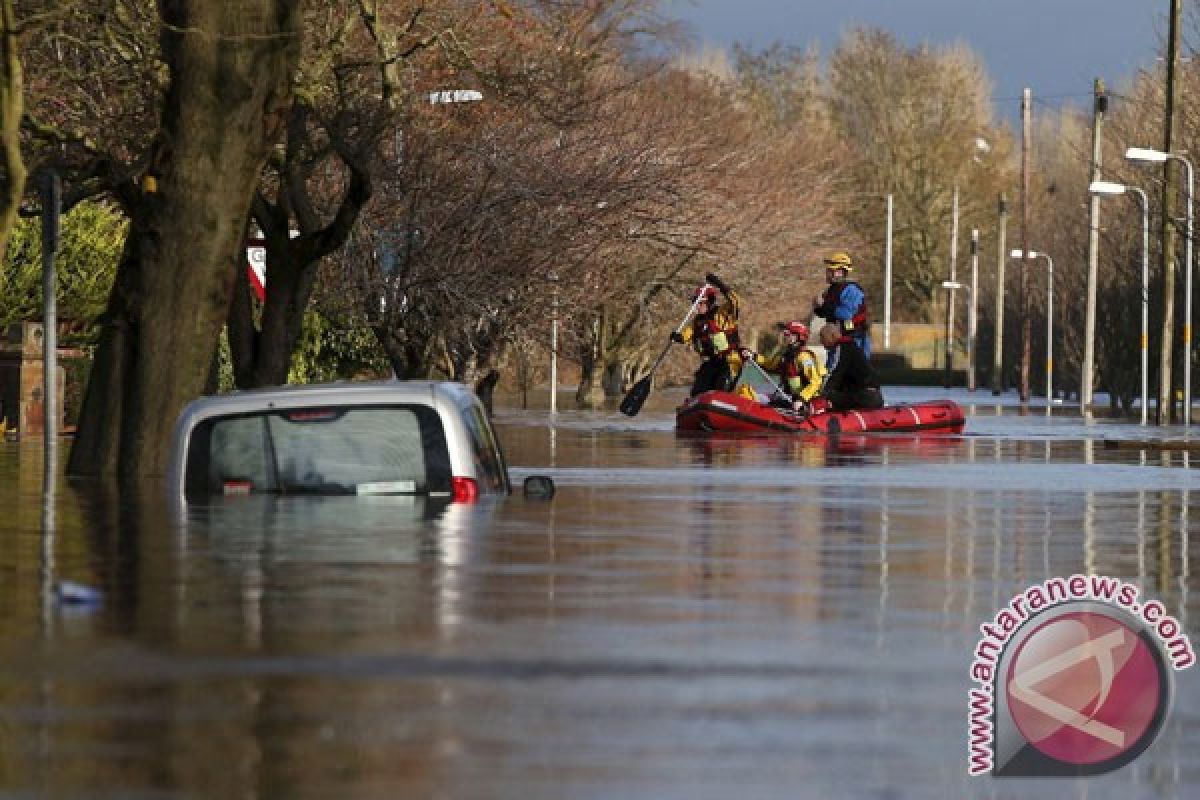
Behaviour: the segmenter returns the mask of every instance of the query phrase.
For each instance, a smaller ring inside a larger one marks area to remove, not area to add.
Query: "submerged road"
[[[1175,674],[1174,703],[1151,750],[1114,774],[1087,779],[1006,781],[967,777],[967,674],[981,629],[1016,593],[1051,576],[1090,573],[1117,576],[1139,586],[1192,632],[1197,614],[1192,498],[1200,495],[1200,474],[1189,451],[1104,447],[1104,439],[1180,438],[1183,432],[1079,421],[1067,411],[1022,416],[1011,405],[975,405],[964,436],[727,439],[676,437],[666,397],[633,419],[610,413],[499,412],[499,430],[515,474],[550,473],[560,489],[549,503],[514,497],[499,504],[443,510],[381,498],[231,504],[194,513],[183,527],[136,510],[107,508],[64,488],[51,560],[45,557],[28,454],[13,447],[0,453],[6,507],[18,509],[0,543],[0,788],[17,796],[667,798],[1190,797],[1200,792],[1200,687],[1194,669]],[[102,603],[47,603],[44,589],[65,580],[103,590]]]

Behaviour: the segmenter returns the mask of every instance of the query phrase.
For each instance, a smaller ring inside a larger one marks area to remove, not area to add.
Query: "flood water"
[[[967,673],[981,625],[1021,589],[1052,576],[1086,572],[1127,578],[1161,601],[1196,639],[1197,595],[1189,542],[1198,538],[1189,498],[1200,491],[1200,453],[1104,446],[1104,439],[1183,438],[1185,432],[1080,420],[1068,409],[1026,415],[979,392],[964,436],[726,439],[677,437],[664,396],[632,420],[618,414],[501,410],[496,419],[515,478],[549,473],[559,486],[555,498],[436,508],[389,498],[233,499],[175,522],[160,510],[105,502],[61,482],[50,536],[43,530],[40,447],[7,442],[0,454],[0,797],[113,798],[671,798],[1200,797],[1200,668],[1176,673],[1174,706],[1154,746],[1131,764],[1107,776],[1053,781],[967,778]],[[944,391],[898,390],[889,400],[944,396]]]

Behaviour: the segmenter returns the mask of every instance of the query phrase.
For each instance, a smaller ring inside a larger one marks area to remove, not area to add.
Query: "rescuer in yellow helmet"
[[[837,325],[842,333],[854,341],[869,360],[871,353],[868,310],[864,291],[858,283],[848,278],[854,267],[851,257],[847,251],[836,251],[824,259],[828,287],[824,293],[814,298],[813,311],[830,323]]]

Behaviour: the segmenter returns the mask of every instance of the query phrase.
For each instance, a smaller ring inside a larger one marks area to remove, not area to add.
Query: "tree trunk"
[[[489,415],[494,411],[494,394],[495,388],[500,378],[500,372],[493,368],[489,370],[479,379],[474,383],[474,391],[483,404]]]
[[[259,334],[253,318],[253,305],[254,301],[248,277],[245,270],[240,270],[235,282],[235,286],[226,325],[228,336],[232,369],[235,387],[247,388],[253,385]]]
[[[605,365],[604,373],[601,382],[604,393],[606,397],[622,396],[626,390],[625,382],[626,364],[619,354],[613,354]]]
[[[292,354],[303,327],[304,312],[311,294],[316,272],[316,262],[299,263],[298,254],[293,254],[286,219],[280,229],[265,234],[267,255],[266,270],[266,302],[263,309],[261,331],[256,339],[255,360],[249,384],[238,388],[255,388],[286,384]]]
[[[129,381],[131,366],[135,360],[134,344],[135,340],[131,326],[132,310],[129,299],[135,294],[140,265],[127,247],[115,279],[101,327],[101,335],[85,393],[76,434],[68,462],[68,473],[113,479],[117,474],[117,461],[125,396],[123,388]],[[131,227],[128,235],[131,239],[139,233]]]
[[[392,327],[386,324],[372,325],[372,331],[385,354],[392,369],[394,377],[399,380],[409,379],[410,367],[403,343]]]
[[[239,270],[245,270],[243,236],[252,196],[270,145],[276,140],[299,52],[299,0],[160,0],[163,57],[170,70],[170,83],[164,99],[161,130],[150,156],[152,182],[145,181],[142,201],[134,206],[130,231],[91,379],[69,468],[75,474],[111,476],[113,467],[123,487],[152,487],[164,474],[173,425],[183,406],[202,392]]]
[[[305,315],[314,286],[321,258],[343,245],[372,192],[372,184],[366,166],[349,154],[343,154],[343,160],[350,170],[350,182],[336,213],[328,225],[321,226],[304,181],[306,170],[292,169],[284,171],[279,203],[271,204],[260,192],[253,205],[254,216],[263,232],[266,254],[266,296],[259,332],[250,327],[252,347],[242,346],[232,350],[238,388],[253,388],[281,385],[287,382],[292,356],[302,333]],[[231,308],[230,325],[241,329],[242,338],[246,336],[246,321],[251,318],[248,285],[246,293],[239,292],[239,305]],[[302,149],[292,145],[304,138],[304,109],[293,109],[289,125],[289,152]],[[293,237],[289,208],[294,210],[300,235]]]
[[[20,125],[23,114],[23,81],[15,16],[11,0],[0,0],[0,121],[0,187],[0,261],[5,254],[9,237],[16,221],[26,182],[26,170],[20,147]]]
[[[592,339],[590,352],[586,351],[582,354],[580,382],[576,392],[576,404],[578,408],[592,410],[602,407],[604,398],[604,394],[599,385],[599,374],[603,367],[603,358],[602,339],[603,335],[602,320],[598,318],[591,326],[592,330]]]
[[[495,389],[500,379],[500,371],[495,367],[504,354],[504,341],[491,336],[480,336],[474,343],[472,356],[459,374],[458,379],[471,386],[489,413],[493,411]]]
[[[575,393],[576,405],[581,408],[586,408],[586,400],[589,395],[595,386],[595,363],[591,360],[586,358],[581,360],[580,379]]]
[[[415,380],[426,379],[434,373],[433,367],[436,337],[418,340],[409,335],[405,328],[386,321],[380,324],[372,326],[372,331],[388,359],[397,380]]]

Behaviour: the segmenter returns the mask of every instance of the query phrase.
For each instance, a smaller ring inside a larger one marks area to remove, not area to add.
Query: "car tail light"
[[[474,479],[467,477],[452,477],[452,502],[472,503],[478,500],[479,494],[478,485]]]

